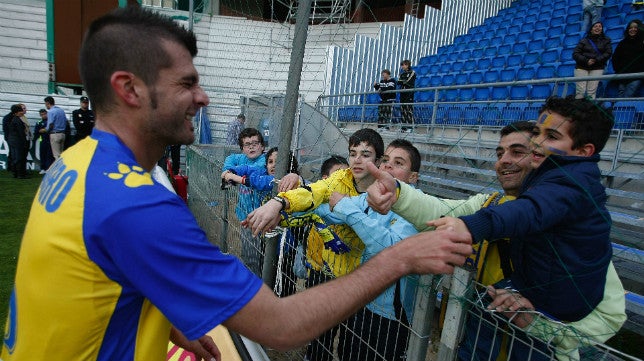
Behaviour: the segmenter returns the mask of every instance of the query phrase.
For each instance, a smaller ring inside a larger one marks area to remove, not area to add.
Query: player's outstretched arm
[[[256,236],[262,232],[266,232],[275,228],[280,221],[280,217],[279,213],[282,208],[282,203],[272,199],[250,213],[245,220],[241,223],[243,227],[250,228],[254,236]],[[284,208],[288,208],[288,205]]]
[[[230,329],[269,347],[281,350],[286,350],[303,345],[323,332],[347,318],[373,299],[399,278],[407,274],[452,273],[455,265],[462,265],[467,257],[472,251],[471,244],[464,235],[448,230],[419,233],[385,249],[354,271],[337,279],[285,298],[277,298],[265,284],[250,302],[223,324]]]

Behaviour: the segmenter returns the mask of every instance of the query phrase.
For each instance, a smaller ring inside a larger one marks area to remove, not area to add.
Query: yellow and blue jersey
[[[250,301],[261,287],[261,280],[248,271],[238,259],[223,254],[210,243],[183,201],[154,180],[136,161],[130,150],[113,135],[95,129],[93,134],[66,152],[52,166],[45,177],[34,200],[23,238],[0,359],[4,361],[27,360],[165,360],[171,324],[191,339],[197,339],[230,317]]]

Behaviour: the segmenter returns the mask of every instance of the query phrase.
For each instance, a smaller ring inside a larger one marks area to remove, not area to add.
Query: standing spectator
[[[235,119],[229,122],[227,131],[227,135],[226,144],[229,145],[234,145],[238,143],[238,139],[239,135],[244,128],[245,120],[245,114],[239,114]]]
[[[95,115],[93,110],[89,109],[89,98],[86,96],[82,96],[80,99],[80,108],[73,111],[72,114],[72,121],[76,130],[75,139],[75,143],[90,135],[94,126],[95,120]]]
[[[10,111],[10,112],[6,114],[3,118],[2,128],[5,140],[8,142],[8,138],[9,128],[11,122],[14,116],[13,112]],[[12,172],[13,170],[13,153],[12,155],[11,147],[9,147],[9,151],[7,157],[7,171]]]
[[[390,129],[388,125],[391,121],[393,105],[396,99],[396,93],[382,93],[388,91],[396,90],[396,83],[391,77],[391,73],[387,68],[381,71],[381,78],[379,82],[374,83],[374,87],[380,94],[381,100],[380,105],[378,108],[378,128]]]
[[[35,143],[40,141],[39,153],[40,165],[40,174],[45,174],[47,170],[54,160],[51,147],[49,135],[47,131],[47,109],[40,109],[39,113],[41,120],[36,123],[34,130],[34,150],[35,148]]]
[[[403,60],[401,63],[402,71],[397,82],[401,89],[414,89],[415,85],[416,75],[415,71],[411,69],[411,64],[410,60]],[[404,92],[400,94],[402,121],[405,124],[413,124],[413,112],[414,92]],[[403,132],[411,133],[413,128],[403,125],[400,130]]]
[[[12,155],[12,169],[14,178],[18,178],[22,179],[27,178],[26,171],[26,163],[29,146],[29,142],[27,140],[27,130],[24,123],[21,118],[24,114],[24,109],[18,104],[11,106],[11,110],[13,117],[8,125],[6,135]]]
[[[613,66],[615,73],[619,74],[644,72],[644,38],[643,34],[644,28],[642,22],[638,19],[629,22],[624,33],[624,38],[619,43],[616,48],[612,58]],[[641,84],[641,79],[624,79],[619,81],[618,97],[633,97],[638,91]]]
[[[603,33],[603,26],[601,22],[595,22],[585,37],[581,39],[574,50],[573,55],[576,65],[574,72],[574,77],[595,76],[603,75],[606,65],[612,54],[611,40]],[[576,81],[576,98],[583,98],[586,94],[590,99],[595,99],[599,80],[591,80],[587,81]]]
[[[226,178],[226,174],[230,172],[233,168],[244,165],[259,168],[265,171],[266,159],[264,152],[265,147],[263,137],[257,129],[253,128],[245,128],[240,133],[238,139],[238,145],[243,153],[231,154],[224,161],[222,179]],[[246,228],[242,228],[240,232],[242,245],[242,253],[241,258],[249,269],[258,276],[261,277],[262,267],[262,243],[260,238],[252,234],[250,230]],[[255,190],[240,183],[238,201],[235,209],[235,213],[239,221],[245,220],[248,214],[261,205],[262,200],[266,194]]]
[[[44,98],[45,107],[48,109],[48,118],[47,131],[49,132],[53,158],[58,159],[64,148],[66,135],[66,130],[69,125],[65,112],[59,107],[55,105],[55,100],[51,95]]]
[[[31,131],[30,125],[28,119],[26,115],[27,109],[26,105],[23,103],[19,103],[23,110],[23,115],[20,117],[23,122],[25,126],[26,131],[26,135],[28,143],[28,146],[30,145],[32,140],[33,140],[33,134]],[[30,147],[28,147],[26,151],[29,151]]]
[[[602,10],[606,0],[583,0],[582,4],[583,10],[583,18],[582,31],[583,33],[587,32],[590,24],[594,24],[601,21]]]

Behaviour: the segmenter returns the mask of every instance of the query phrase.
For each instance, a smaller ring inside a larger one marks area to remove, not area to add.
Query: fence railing
[[[411,314],[404,310],[392,317],[373,317],[387,313],[372,304],[325,335],[306,347],[289,354],[289,359],[328,360],[338,359],[373,360],[391,360],[393,355],[403,354],[407,360],[454,360],[459,350],[464,332],[472,332],[466,322],[474,322],[476,329],[475,342],[483,325],[494,330],[506,341],[506,352],[527,360],[526,355],[535,355],[535,359],[554,359],[560,356],[552,340],[526,334],[506,318],[487,310],[480,301],[481,286],[471,281],[471,272],[459,267],[453,276],[409,276],[405,278],[407,292],[396,291],[393,287],[385,291],[407,300],[412,309]],[[228,146],[202,145],[187,147],[187,171],[190,182],[189,195],[189,206],[210,240],[225,252],[236,255],[246,262],[251,258],[258,257],[249,263],[261,264],[261,269],[254,271],[282,297],[298,292],[319,282],[313,282],[312,277],[333,278],[322,269],[317,272],[308,270],[308,279],[295,268],[304,264],[299,252],[306,254],[311,245],[311,228],[319,229],[303,222],[285,226],[275,232],[253,239],[244,234],[236,214],[252,211],[240,200],[238,186],[221,185],[221,171],[224,158],[238,149]],[[580,352],[594,359],[633,360],[638,359],[604,345],[593,342],[591,336],[579,335]],[[369,324],[376,319],[382,322],[377,326]]]

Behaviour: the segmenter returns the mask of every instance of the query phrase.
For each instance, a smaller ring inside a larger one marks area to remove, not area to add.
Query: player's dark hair
[[[384,153],[384,143],[382,138],[378,132],[372,129],[368,128],[364,128],[358,130],[351,135],[349,139],[349,147],[358,146],[361,142],[365,142],[369,145],[374,147],[376,154],[376,160],[380,159]]]

